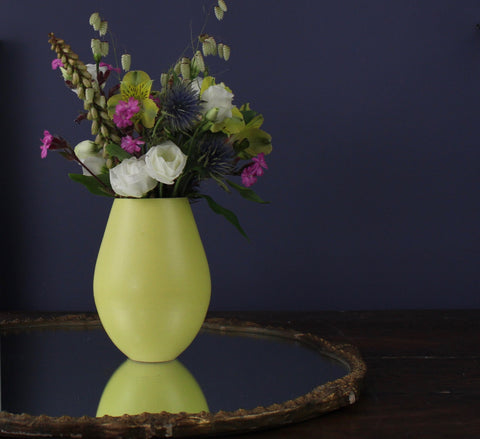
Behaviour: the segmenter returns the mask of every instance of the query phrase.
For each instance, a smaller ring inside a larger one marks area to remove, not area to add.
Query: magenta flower
[[[121,141],[121,147],[126,151],[131,154],[141,151],[141,149],[140,145],[142,145],[146,143],[140,139],[142,138],[133,139],[131,136],[127,135],[127,136],[123,137]]]
[[[130,97],[127,102],[120,100],[116,107],[115,113],[113,117],[114,123],[120,128],[125,128],[133,124],[132,117],[140,111],[140,106],[139,101],[132,97]]]
[[[257,182],[257,177],[264,175],[264,169],[268,169],[268,167],[265,160],[264,153],[261,153],[257,156],[252,158],[252,164],[243,170],[241,176],[242,180],[242,184],[246,187],[250,187]]]
[[[112,71],[114,71],[118,73],[121,73],[121,69],[120,68],[116,68],[111,65],[104,62],[100,62],[99,65],[99,67],[107,67],[107,70]]]
[[[51,64],[52,70],[56,70],[59,67],[64,67],[62,60],[57,58],[57,59],[52,60],[52,62]]]
[[[41,151],[41,158],[43,159],[47,157],[47,152],[51,145],[53,140],[53,136],[48,132],[50,131],[45,130],[43,139],[41,139],[42,143],[41,147],[40,145]]]

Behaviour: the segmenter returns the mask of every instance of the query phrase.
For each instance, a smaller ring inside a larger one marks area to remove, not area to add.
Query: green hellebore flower
[[[141,108],[140,112],[138,114],[140,121],[145,128],[151,128],[154,126],[156,117],[158,112],[158,108],[155,102],[150,98],[152,83],[153,83],[148,74],[142,71],[129,71],[124,77],[120,85],[120,93],[113,96],[107,101],[107,107],[109,116],[113,118],[115,113],[117,104],[121,101],[127,102],[130,97],[132,97],[139,101]]]

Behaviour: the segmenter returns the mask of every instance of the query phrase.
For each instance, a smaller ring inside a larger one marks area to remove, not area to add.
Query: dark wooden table
[[[318,312],[220,312],[210,313],[212,317],[238,318],[268,325],[285,327],[316,334],[333,342],[350,343],[358,347],[368,367],[362,395],[356,404],[310,421],[283,428],[250,434],[236,435],[236,439],[367,438],[409,438],[429,439],[452,438],[459,439],[480,438],[480,310],[459,311],[453,310],[445,311],[424,311]],[[0,319],[9,313],[0,313]]]
[[[254,434],[236,436],[237,439],[360,438],[396,438],[429,439],[452,438],[459,439],[480,438],[480,310],[458,311],[431,311],[320,312],[300,313],[286,312],[269,312],[214,313],[226,317],[234,316],[257,322],[290,327],[314,333],[333,341],[344,341],[356,345],[360,350],[368,368],[363,392],[359,401],[353,406],[328,414],[317,419],[288,427]]]

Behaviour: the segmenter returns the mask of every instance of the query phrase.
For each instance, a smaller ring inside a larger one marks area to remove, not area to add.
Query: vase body
[[[142,362],[163,362],[173,360],[185,350],[198,334],[205,317],[210,300],[211,287],[208,263],[188,199],[181,198],[153,199],[118,199],[114,200],[100,248],[94,274],[94,296],[96,308],[103,326],[113,343],[130,359]]]

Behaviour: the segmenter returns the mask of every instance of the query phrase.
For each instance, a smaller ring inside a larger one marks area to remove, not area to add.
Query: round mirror
[[[191,345],[177,360],[166,363],[138,363],[127,359],[111,343],[95,315],[46,316],[35,320],[24,317],[7,319],[0,322],[1,336],[1,398],[0,431],[4,434],[86,434],[113,437],[128,433],[129,437],[144,437],[147,431],[160,437],[201,436],[274,427],[304,420],[355,402],[359,395],[359,388],[366,367],[354,347],[347,345],[334,345],[316,336],[278,328],[267,328],[248,322],[219,319],[207,319],[200,334]]]

